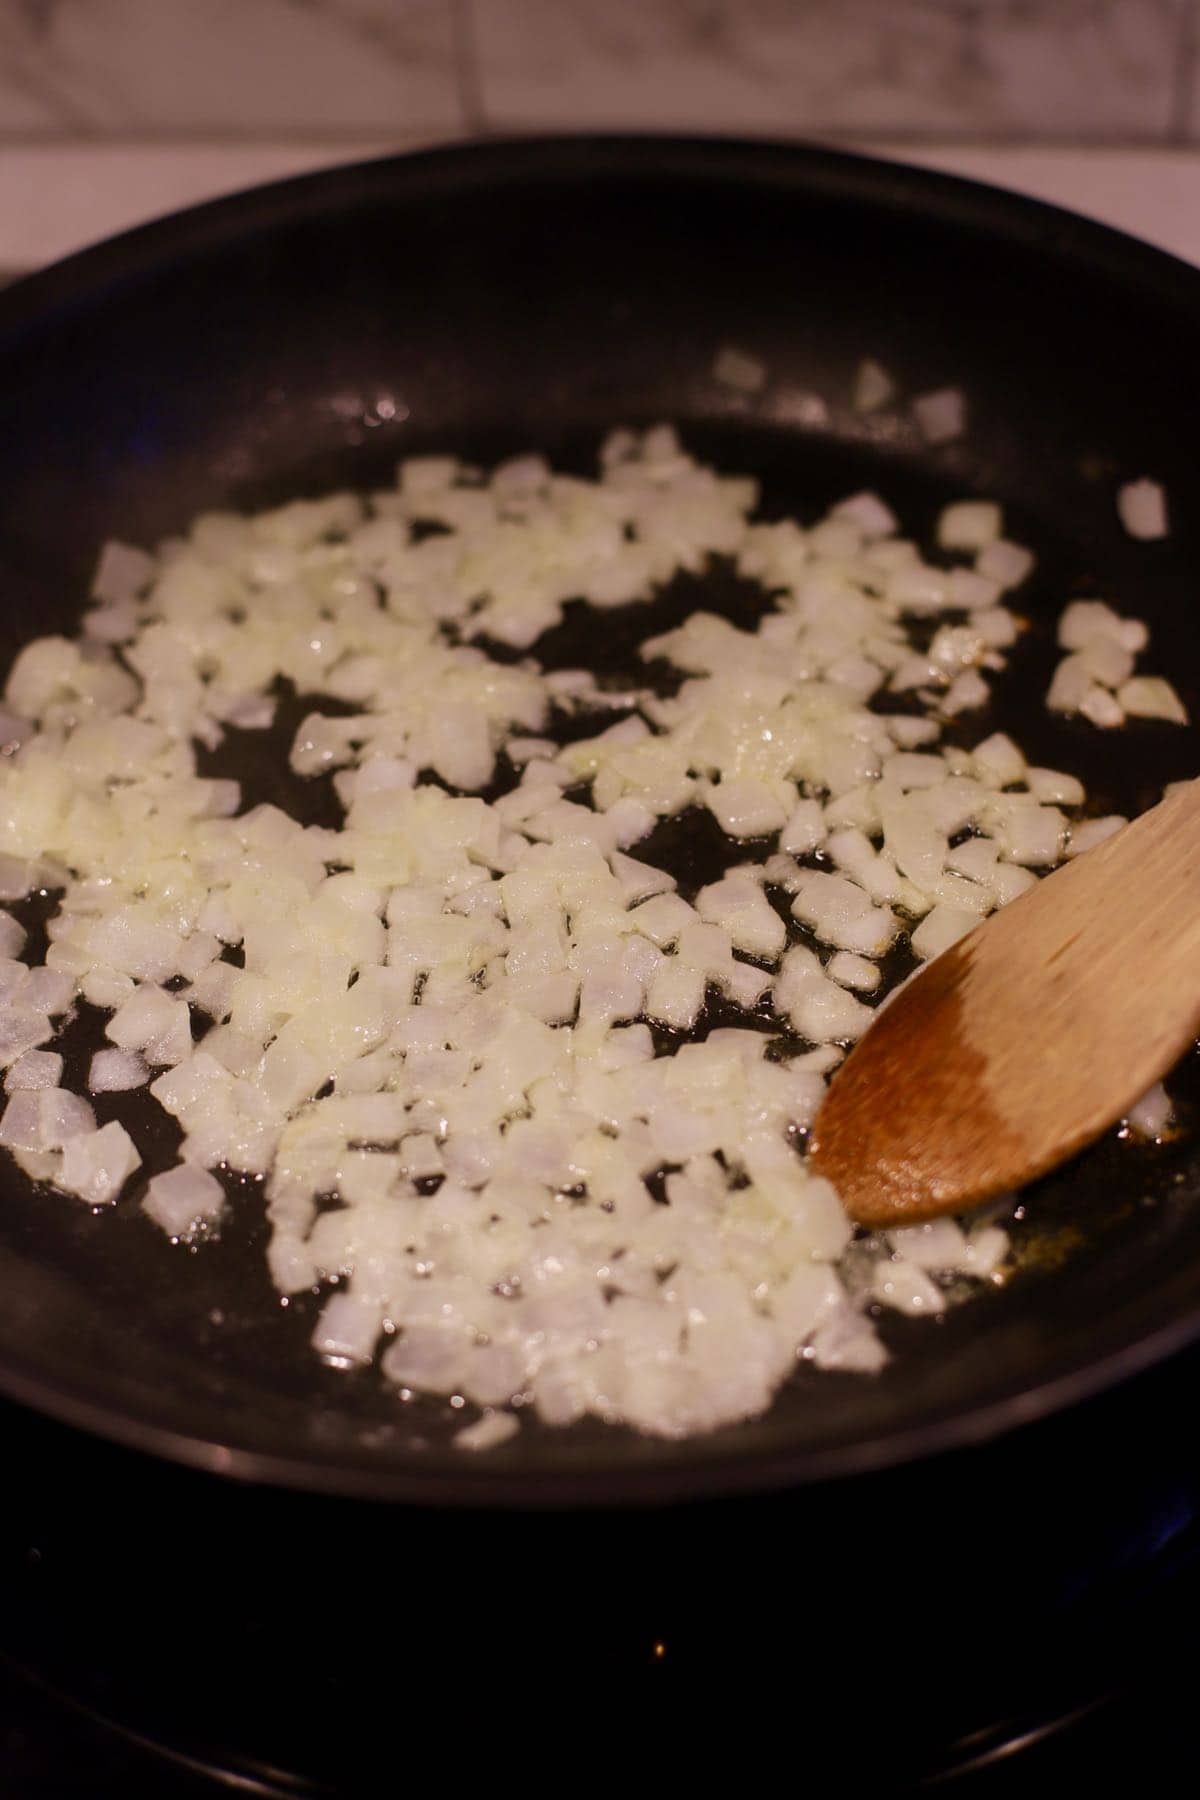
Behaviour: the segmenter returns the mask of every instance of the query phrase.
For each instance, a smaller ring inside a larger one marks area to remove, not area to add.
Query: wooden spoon
[[[1171,1067],[1200,1030],[1200,781],[1193,781],[998,912],[933,961],[883,1011],[837,1075],[816,1120],[810,1154],[856,1220],[876,1228],[907,1224],[965,1208],[1023,1185],[1075,1154],[1112,1125]]]

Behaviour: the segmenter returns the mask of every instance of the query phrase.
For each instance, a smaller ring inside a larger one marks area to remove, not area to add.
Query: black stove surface
[[[957,1746],[958,1754],[943,1771],[909,1786],[910,1791],[969,1795],[984,1800],[1074,1790],[1127,1793],[1155,1791],[1155,1781],[1185,1783],[1200,1776],[1200,1759],[1194,1722],[1195,1663],[1164,1656],[1153,1670],[1124,1690],[1064,1718],[1015,1722],[982,1743]],[[232,1792],[296,1798],[325,1791],[304,1782],[263,1771],[258,1780],[241,1770],[174,1760],[161,1746],[123,1735],[107,1721],[83,1712],[7,1670],[0,1677],[0,1791],[13,1800],[86,1796],[86,1800],[215,1800]],[[1193,1586],[1187,1599],[1190,1608],[1199,1596]]]
[[[1089,1405],[986,1447],[852,1485],[649,1512],[487,1515],[380,1507],[240,1487],[115,1450],[11,1407],[0,1409],[7,1448],[0,1540],[0,1795],[175,1800],[233,1791],[286,1796],[399,1793],[434,1752],[461,1785],[474,1773],[544,1785],[560,1771],[631,1778],[654,1743],[664,1774],[707,1773],[723,1755],[793,1757],[798,1774],[827,1758],[844,1792],[1042,1793],[1067,1780],[1146,1790],[1200,1775],[1192,1721],[1200,1621],[1200,1456],[1188,1427],[1200,1381],[1200,1350]],[[565,1728],[573,1764],[563,1765],[551,1743]]]

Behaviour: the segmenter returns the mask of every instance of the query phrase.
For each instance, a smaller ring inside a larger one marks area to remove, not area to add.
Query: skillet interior
[[[766,478],[767,507],[811,516],[823,503],[870,482],[927,535],[940,502],[971,490],[1000,497],[1042,559],[1027,602],[1034,625],[978,732],[1010,725],[1034,759],[1080,770],[1103,811],[1146,805],[1162,782],[1196,772],[1194,734],[1150,725],[1110,736],[1048,718],[1040,704],[1053,654],[1047,627],[1067,598],[1098,591],[1152,623],[1151,667],[1171,675],[1193,713],[1200,709],[1200,652],[1191,615],[1198,530],[1186,507],[1198,394],[1200,275],[1098,227],[964,183],[819,152],[717,143],[575,141],[442,152],[313,177],[201,209],[89,252],[0,297],[0,567],[4,661],[29,635],[71,626],[102,539],[154,540],[208,505],[253,504],[386,478],[399,455],[434,447],[485,456],[534,447],[578,464],[612,424],[676,420],[690,448]],[[324,1371],[305,1348],[316,1302],[281,1310],[263,1268],[261,1204],[253,1193],[220,1244],[190,1255],[174,1249],[127,1204],[105,1218],[0,1176],[0,1386],[61,1417],[206,1466],[350,1492],[491,1501],[639,1498],[762,1485],[883,1464],[1030,1416],[1163,1354],[1200,1325],[1200,1160],[1188,1136],[1158,1152],[1105,1143],[1032,1195],[1022,1275],[934,1326],[887,1321],[895,1359],[878,1380],[802,1373],[765,1419],[677,1447],[588,1424],[560,1434],[531,1430],[479,1463],[448,1448],[463,1416],[433,1404],[400,1409],[375,1376]],[[930,452],[903,419],[862,422],[847,405],[855,364],[876,354],[910,393],[954,382],[967,390],[972,426],[965,442]],[[1179,498],[1167,542],[1137,546],[1120,532],[1113,503],[1118,481],[1149,472]],[[768,390],[749,403],[712,382],[713,355],[731,341],[766,361]],[[812,393],[830,403],[828,421],[811,423]],[[1192,1056],[1177,1087],[1194,1089]]]

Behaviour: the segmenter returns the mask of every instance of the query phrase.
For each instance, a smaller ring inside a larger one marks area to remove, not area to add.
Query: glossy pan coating
[[[1195,434],[1200,411],[1200,274],[1131,240],[1053,209],[920,171],[799,147],[657,138],[490,143],[373,163],[270,187],[157,223],[69,260],[0,296],[0,657],[44,631],[72,628],[101,541],[151,542],[209,506],[260,504],[385,479],[402,454],[439,448],[485,458],[532,447],[583,468],[610,426],[673,420],[696,452],[763,477],[766,509],[812,516],[827,502],[869,483],[928,541],[939,504],[972,491],[1004,500],[1012,534],[1036,547],[1040,565],[1021,602],[1032,623],[974,736],[1009,725],[1035,761],[1078,769],[1101,811],[1145,806],[1166,780],[1197,773],[1196,733],[1147,722],[1112,735],[1044,713],[1054,619],[1066,599],[1097,592],[1152,624],[1150,668],[1167,674],[1200,716]],[[590,1422],[558,1433],[535,1429],[473,1460],[450,1445],[465,1416],[437,1403],[398,1404],[374,1371],[348,1376],[322,1367],[306,1346],[318,1300],[281,1307],[265,1273],[262,1201],[252,1188],[219,1243],[192,1253],[172,1247],[130,1201],[101,1218],[0,1168],[0,1390],[72,1423],[207,1468],[343,1494],[486,1504],[603,1503],[764,1488],[898,1463],[1046,1412],[1165,1356],[1200,1330],[1200,1157],[1189,1133],[1155,1151],[1108,1140],[1030,1195],[1015,1279],[936,1324],[885,1319],[893,1360],[877,1380],[802,1370],[766,1417],[697,1441],[669,1444]],[[954,384],[966,393],[970,427],[963,442],[930,449],[904,408],[864,420],[849,405],[855,368],[865,354],[884,362],[906,396]],[[1171,537],[1147,546],[1122,533],[1113,502],[1120,481],[1143,474],[1163,481],[1172,500]],[[768,386],[747,399],[712,379],[714,355],[730,343],[765,362]],[[1189,1123],[1193,1056],[1175,1084]],[[682,826],[680,856],[707,854]],[[69,1052],[84,1067],[83,1026]]]

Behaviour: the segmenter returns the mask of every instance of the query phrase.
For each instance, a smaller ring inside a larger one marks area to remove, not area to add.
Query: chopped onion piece
[[[0,1126],[0,1145],[15,1149],[37,1152],[59,1150],[73,1137],[94,1131],[95,1121],[92,1107],[78,1096],[56,1087],[17,1091],[7,1103]]]
[[[894,381],[885,368],[873,359],[867,357],[858,366],[855,377],[852,404],[855,411],[864,414],[874,412],[885,406],[895,397],[896,389]]]
[[[1156,1084],[1130,1108],[1126,1122],[1131,1131],[1137,1135],[1155,1141],[1161,1140],[1173,1119],[1173,1108],[1162,1082]]]
[[[91,1093],[129,1091],[145,1084],[149,1077],[149,1071],[141,1056],[135,1052],[115,1048],[96,1052],[92,1057],[89,1069],[88,1086]]]
[[[635,859],[618,851],[613,851],[611,858],[611,866],[620,884],[623,895],[628,904],[633,905],[652,896],[671,892],[676,884],[674,878],[665,872]]]
[[[1009,590],[1022,584],[1029,576],[1035,565],[1034,555],[1025,547],[1006,539],[995,539],[982,547],[976,559],[975,568],[980,575],[999,584],[1002,589]]]
[[[766,383],[766,369],[760,360],[733,346],[726,346],[719,351],[713,364],[713,377],[719,384],[747,394],[760,392]]]
[[[1083,785],[1075,777],[1060,771],[1030,767],[1025,771],[1025,780],[1029,791],[1036,801],[1076,806],[1083,803],[1085,796]]]
[[[141,1158],[124,1128],[114,1120],[98,1130],[73,1136],[64,1143],[61,1163],[54,1185],[94,1206],[108,1204],[115,1201],[129,1176],[140,1166]]]
[[[103,546],[91,586],[91,594],[95,599],[106,602],[119,603],[137,598],[150,584],[156,572],[156,560],[140,549],[112,540]]]
[[[745,1010],[752,1010],[771,986],[773,979],[771,974],[749,963],[735,962],[731,971],[724,981],[725,992],[731,1001]]]
[[[940,514],[937,526],[937,541],[943,549],[979,551],[1000,540],[1003,522],[1000,506],[984,501],[964,501],[948,505]]]
[[[313,1343],[319,1354],[338,1368],[370,1363],[383,1328],[383,1306],[368,1297],[340,1290],[330,1297],[322,1310],[313,1334]]]
[[[976,710],[987,704],[990,697],[989,687],[978,670],[965,670],[952,681],[941,703],[941,710],[949,717],[956,717],[965,712]]]
[[[1059,620],[1057,635],[1059,644],[1067,650],[1082,650],[1098,640],[1112,642],[1122,649],[1137,654],[1148,642],[1148,629],[1141,620],[1122,617],[1104,603],[1098,601],[1082,600],[1070,603],[1064,610]]]
[[[953,1219],[944,1218],[892,1231],[888,1235],[888,1241],[897,1256],[920,1269],[950,1272],[963,1268],[969,1255],[968,1241],[961,1227]]]
[[[1086,690],[1078,708],[1079,712],[1097,726],[1104,729],[1112,729],[1121,726],[1125,721],[1124,711],[1114,695],[1103,687],[1093,683]]]
[[[10,914],[0,911],[0,958],[15,958],[19,956],[26,939],[26,931]]]
[[[752,956],[771,961],[784,950],[786,931],[783,920],[766,899],[760,886],[748,875],[734,871],[718,882],[701,889],[696,898],[696,908],[702,920],[722,926],[727,932],[734,948]]]
[[[1175,689],[1164,679],[1147,676],[1135,676],[1126,680],[1118,687],[1116,698],[1124,713],[1131,716],[1163,719],[1181,725],[1188,724],[1188,714]]]
[[[912,934],[911,944],[915,955],[922,961],[931,960],[956,943],[979,923],[979,914],[963,908],[951,905],[937,905],[929,912]]]
[[[931,445],[939,445],[961,437],[966,429],[966,402],[961,390],[951,387],[923,394],[913,399],[912,408],[921,436]]]
[[[831,979],[842,985],[861,992],[874,992],[879,988],[882,977],[878,966],[864,958],[845,951],[837,951],[827,964],[826,973]]]
[[[0,1066],[7,1067],[25,1054],[41,1045],[53,1036],[53,1028],[48,1015],[18,1003],[6,1003],[0,1006]]]
[[[16,858],[5,854],[0,854],[0,900],[8,901],[23,899],[29,895],[36,883],[37,878],[36,867],[32,860]]]
[[[645,1011],[648,1018],[678,1030],[688,1030],[695,1024],[704,1001],[706,981],[705,971],[676,960],[663,962],[652,979],[645,995]]]
[[[997,732],[977,746],[973,754],[974,766],[984,780],[999,787],[1008,787],[1024,781],[1026,773],[1026,761],[1020,750],[1006,734]]]
[[[510,1412],[493,1411],[485,1412],[481,1418],[455,1434],[454,1445],[458,1449],[470,1452],[479,1452],[493,1449],[510,1440],[519,1430],[518,1419]]]
[[[965,1265],[965,1272],[979,1279],[995,1278],[1009,1250],[1009,1237],[1000,1227],[990,1224],[978,1224],[972,1227],[968,1235],[968,1254]]]
[[[1129,822],[1122,816],[1107,816],[1102,818],[1090,819],[1071,826],[1065,854],[1072,858],[1081,854],[1110,838]]]
[[[734,838],[756,838],[770,835],[781,830],[787,821],[787,814],[780,800],[767,784],[758,780],[736,778],[709,789],[705,797],[707,806],[727,833]]]
[[[64,1064],[60,1053],[31,1050],[26,1052],[10,1065],[6,1072],[4,1083],[6,1090],[11,1093],[21,1089],[30,1090],[59,1086]]]
[[[995,607],[1003,591],[1002,585],[976,569],[957,567],[950,571],[946,587],[946,597],[948,605],[972,612]]]
[[[915,1315],[937,1315],[945,1310],[946,1301],[942,1292],[914,1262],[898,1257],[879,1265],[872,1290],[878,1300],[903,1312]]]
[[[898,528],[898,522],[894,513],[874,492],[865,491],[838,503],[831,512],[831,518],[845,520],[857,527],[865,539],[890,537]]]
[[[225,1206],[225,1193],[218,1180],[206,1171],[187,1164],[181,1164],[168,1171],[152,1178],[142,1205],[152,1220],[174,1240],[188,1240],[204,1228],[217,1224]]]
[[[822,806],[816,800],[806,799],[798,802],[780,833],[779,842],[781,850],[793,855],[807,855],[820,847],[827,835]]]
[[[1168,521],[1165,491],[1159,483],[1148,479],[1141,479],[1122,485],[1118,492],[1117,508],[1121,523],[1130,536],[1143,540],[1159,539],[1168,535]]]
[[[1083,647],[1079,654],[1081,666],[1091,680],[1110,690],[1114,690],[1127,680],[1132,672],[1134,659],[1131,653],[1110,640],[1103,638],[1097,638]]]

